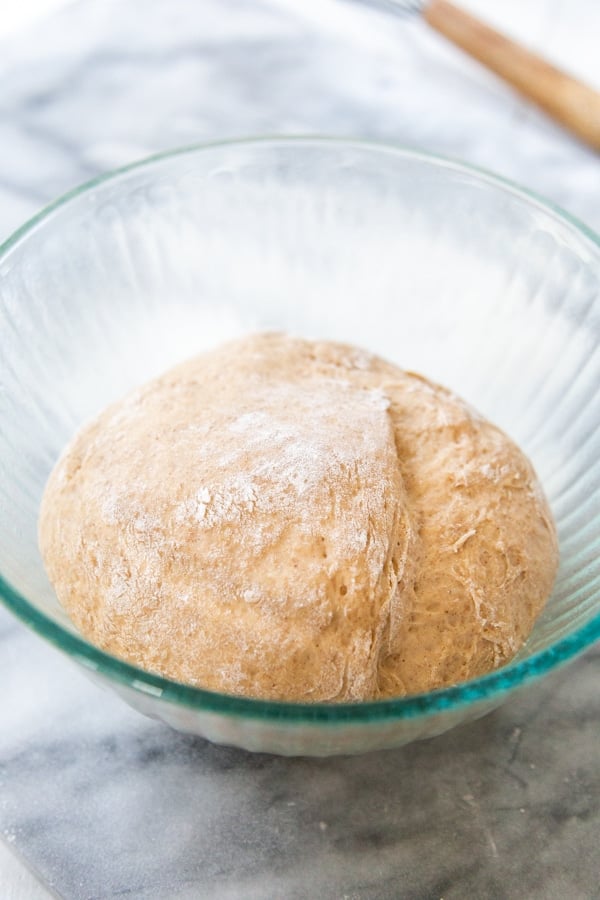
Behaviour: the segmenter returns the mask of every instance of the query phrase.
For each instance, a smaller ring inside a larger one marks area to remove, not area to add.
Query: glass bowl
[[[265,139],[188,148],[152,158],[92,181],[56,202],[18,231],[0,250],[0,594],[11,611],[138,710],[213,741],[283,754],[355,753],[429,737],[493,709],[520,688],[584,650],[600,635],[600,250],[598,238],[566,214],[521,189],[487,173],[418,152],[358,142],[321,139]],[[511,664],[484,677],[446,689],[402,699],[341,705],[276,703],[226,696],[182,685],[138,669],[88,644],[69,623],[45,576],[37,546],[36,526],[41,493],[52,465],[75,429],[109,402],[178,361],[227,338],[260,329],[279,329],[306,336],[353,342],[453,388],[514,437],[532,458],[550,499],[560,534],[561,566],[553,595],[525,648]]]

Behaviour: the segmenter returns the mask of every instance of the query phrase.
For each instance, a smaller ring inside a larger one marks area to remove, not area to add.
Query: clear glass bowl
[[[579,653],[600,635],[600,250],[598,238],[559,210],[505,181],[462,165],[411,151],[363,143],[315,139],[256,140],[191,148],[158,156],[96,180],[62,198],[22,228],[0,250],[0,595],[15,614],[142,712],[218,742],[285,754],[355,753],[431,736],[497,707],[510,693]],[[189,355],[234,335],[257,329],[281,329],[302,335],[354,342],[452,387],[512,435],[533,459],[551,502],[560,533],[561,565],[554,593],[528,644],[513,663],[489,675],[451,688],[403,699],[344,705],[307,705],[255,701],[198,690],[139,670],[93,647],[74,631],[46,579],[37,547],[36,522],[44,482],[61,449],[80,423],[132,387]]]

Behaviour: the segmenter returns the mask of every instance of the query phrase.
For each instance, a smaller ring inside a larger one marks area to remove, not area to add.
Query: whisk
[[[446,0],[360,0],[365,4],[399,14],[420,14],[430,26],[502,78],[526,98],[535,103],[561,125],[596,150],[600,150],[600,93],[551,64],[541,57]]]

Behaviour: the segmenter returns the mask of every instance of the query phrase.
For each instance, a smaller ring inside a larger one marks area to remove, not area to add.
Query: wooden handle
[[[429,25],[501,77],[526,97],[543,109],[558,122],[596,150],[600,150],[600,93],[558,69],[540,57],[445,0],[432,0],[426,7],[424,15]]]

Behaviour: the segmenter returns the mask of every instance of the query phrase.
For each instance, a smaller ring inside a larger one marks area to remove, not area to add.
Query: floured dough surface
[[[510,659],[523,643],[550,592],[557,567],[557,542],[551,515],[531,465],[509,438],[450,392],[353,347],[267,334],[244,338],[184,364],[129,395],[83,429],[64,452],[48,482],[40,513],[40,544],[48,574],[64,607],[83,634],[102,648],[141,667],[187,683],[226,693],[302,701],[352,701],[424,691],[483,673]]]

